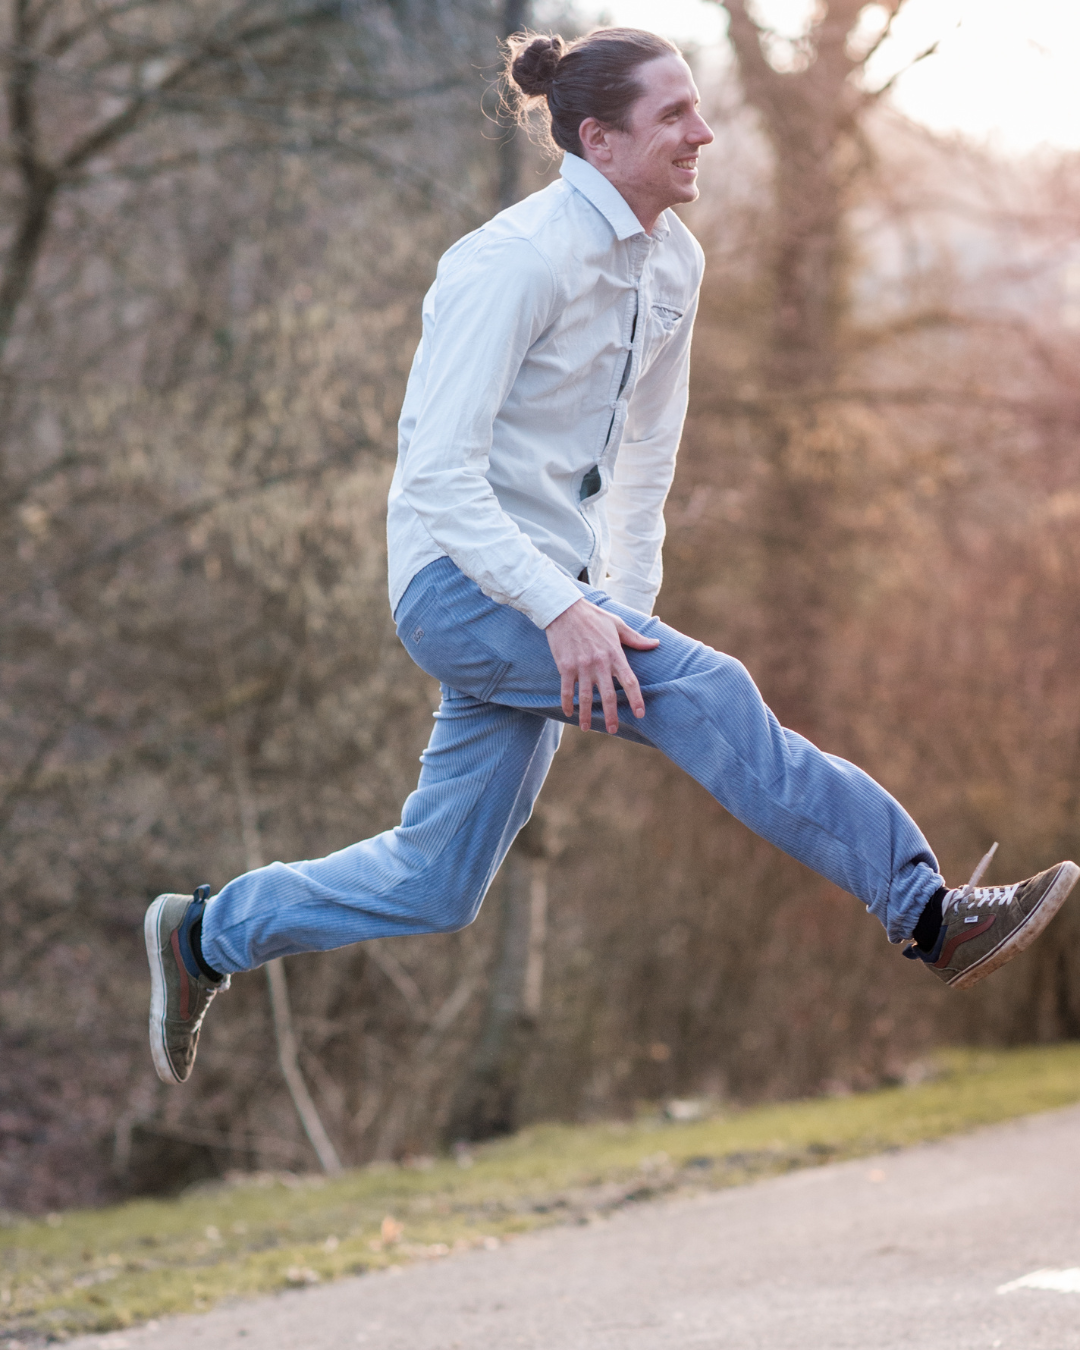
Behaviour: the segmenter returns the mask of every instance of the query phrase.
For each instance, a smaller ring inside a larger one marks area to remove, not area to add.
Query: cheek
[[[658,138],[650,147],[648,159],[654,173],[658,175],[669,173],[674,152],[668,138]]]

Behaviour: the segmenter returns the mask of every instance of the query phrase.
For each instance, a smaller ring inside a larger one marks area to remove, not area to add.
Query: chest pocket
[[[642,369],[646,368],[666,345],[672,336],[678,329],[683,318],[684,310],[663,304],[650,305],[648,330],[646,334],[646,349],[643,353]]]
[[[651,308],[655,328],[659,330],[665,335],[672,333],[675,329],[683,316],[683,311],[666,305],[654,304]]]

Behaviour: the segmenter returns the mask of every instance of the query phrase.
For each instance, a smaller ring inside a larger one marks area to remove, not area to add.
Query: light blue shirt
[[[650,614],[662,579],[663,507],[671,483],[686,407],[691,333],[704,261],[701,247],[673,212],[666,211],[648,236],[617,188],[582,158],[566,154],[559,180],[498,215],[447,250],[423,305],[423,333],[411,370],[399,425],[399,457],[390,492],[388,515],[390,598],[394,609],[418,570],[446,555],[491,598],[519,609],[542,629],[582,596],[573,579],[586,569],[590,582],[629,606]]]

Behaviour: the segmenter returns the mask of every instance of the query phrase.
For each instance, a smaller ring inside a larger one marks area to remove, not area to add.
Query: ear
[[[612,157],[611,133],[609,128],[595,118],[590,117],[583,120],[579,127],[579,138],[588,160],[599,163],[609,163]]]

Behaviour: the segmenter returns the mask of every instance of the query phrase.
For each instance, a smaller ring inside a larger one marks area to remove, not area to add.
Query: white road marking
[[[1036,1289],[1064,1293],[1080,1293],[1080,1266],[1066,1269],[1040,1269],[998,1287],[997,1294],[1005,1294],[1021,1289]]]

